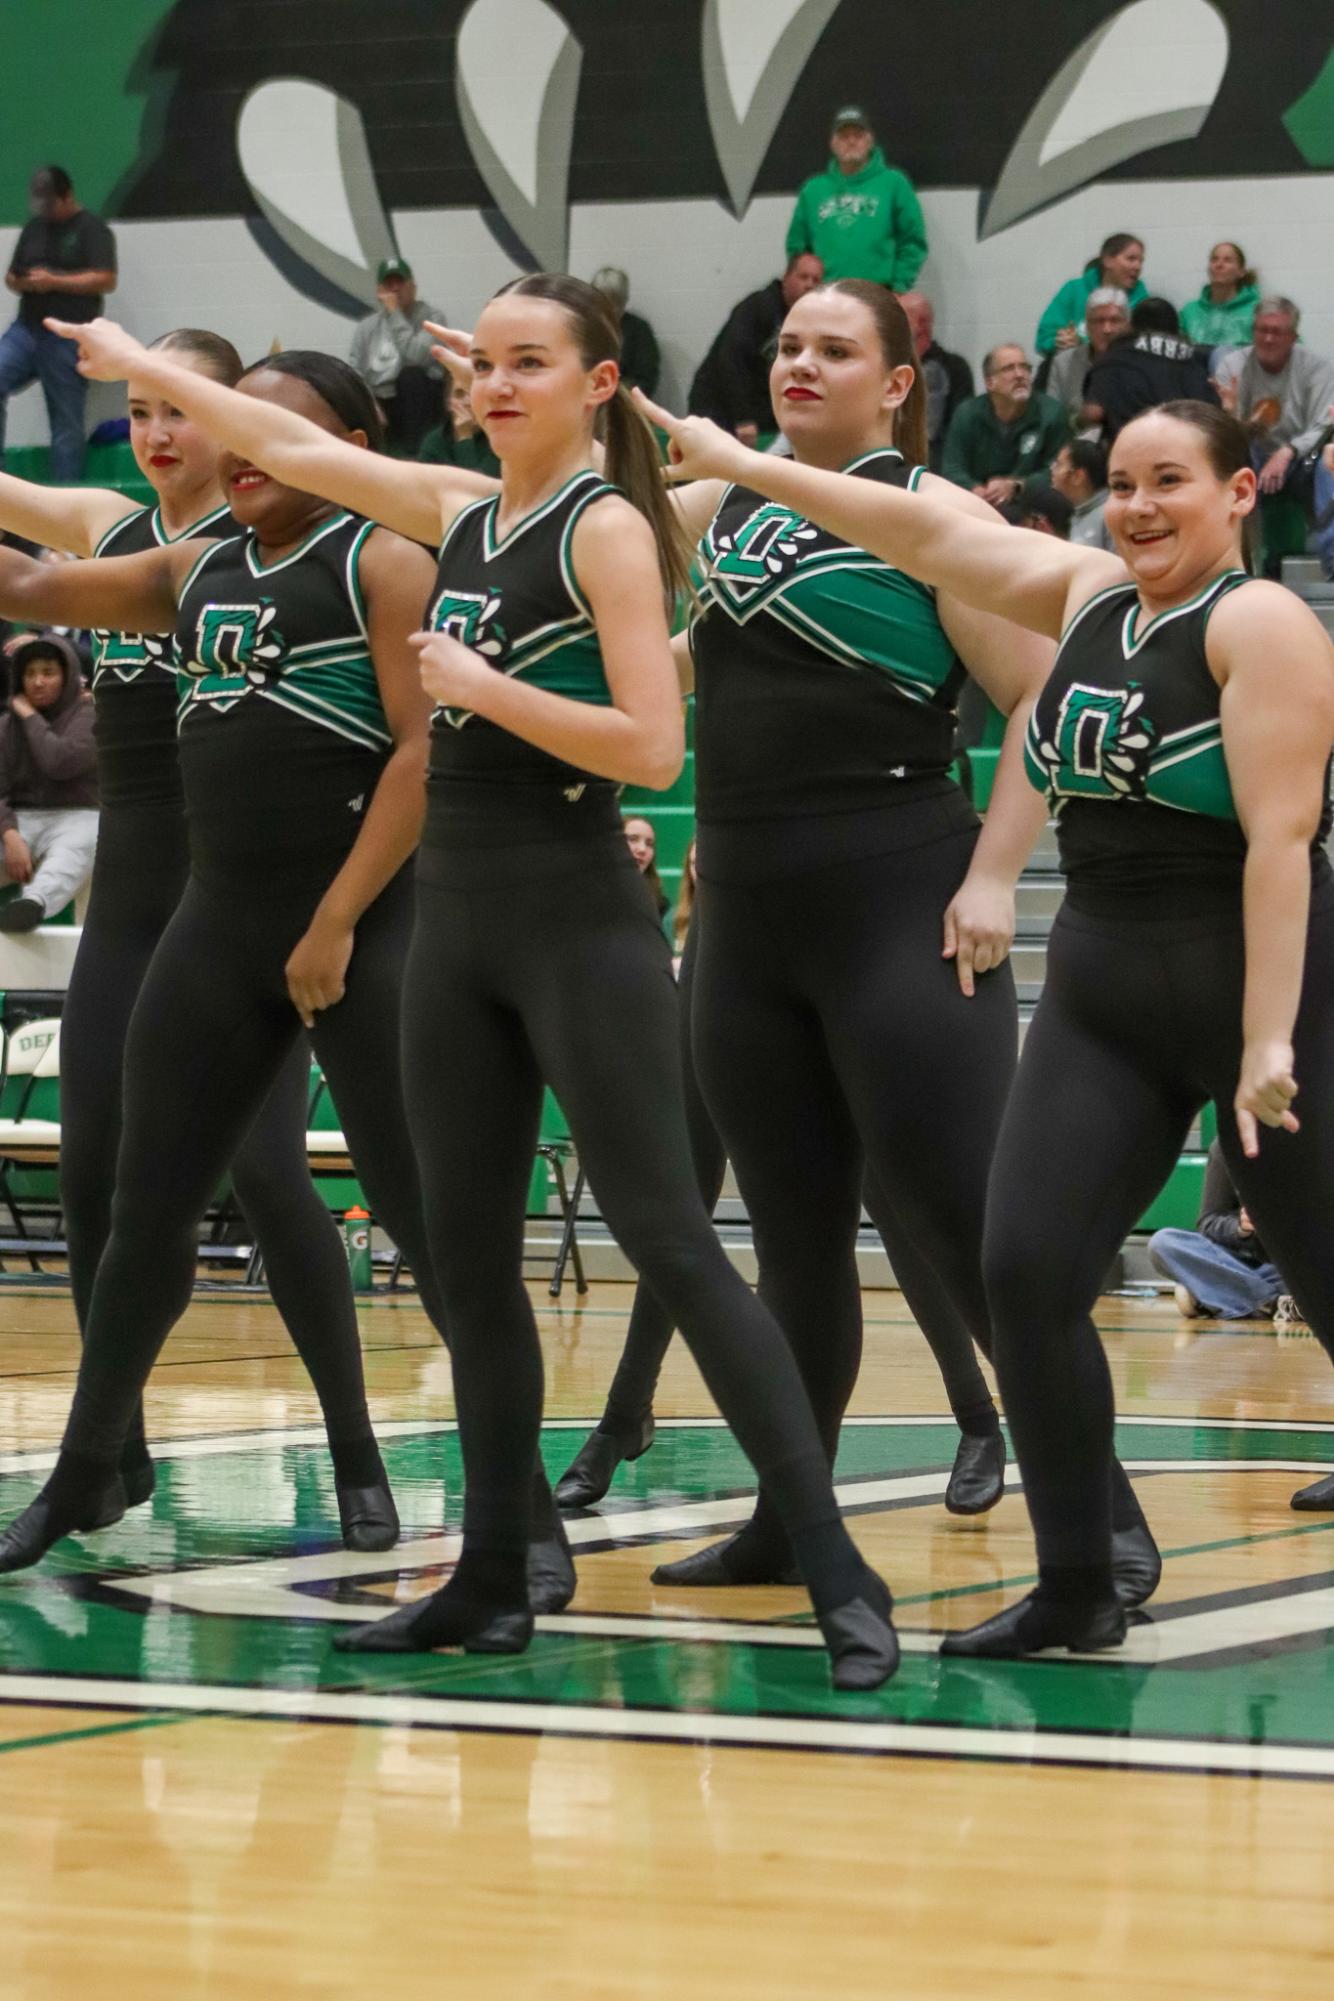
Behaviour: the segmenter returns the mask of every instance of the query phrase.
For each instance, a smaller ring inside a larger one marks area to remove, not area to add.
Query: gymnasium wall
[[[1030,339],[1041,305],[1114,228],[1145,238],[1149,286],[1180,302],[1200,289],[1208,246],[1221,235],[1240,240],[1268,288],[1292,293],[1304,307],[1307,343],[1334,352],[1334,57],[1327,9],[1302,0],[1041,0],[1018,11],[978,0],[474,0],[0,0],[5,116],[0,122],[0,249],[7,255],[23,218],[30,167],[52,158],[70,167],[81,197],[116,225],[123,273],[113,310],[144,336],[181,322],[217,326],[250,355],[281,343],[345,349],[351,317],[367,308],[378,258],[396,248],[416,267],[421,295],[463,325],[497,286],[525,267],[623,265],[664,347],[667,397],[678,396],[728,307],[777,271],[795,187],[824,161],[831,108],[850,98],[867,106],[887,151],[921,190],[932,246],[922,283],[935,299],[941,336],[974,360],[999,338]],[[11,409],[10,440],[36,442],[46,433],[39,397],[30,391]],[[95,417],[117,408],[118,390],[96,390]]]

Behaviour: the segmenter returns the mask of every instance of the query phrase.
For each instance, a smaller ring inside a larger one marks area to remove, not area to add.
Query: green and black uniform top
[[[145,635],[95,628],[91,634],[98,775],[103,810],[183,805],[177,751],[177,696],[170,635]],[[101,539],[94,552],[95,557],[126,557],[190,538],[208,538],[241,532],[226,506],[219,506],[176,537],[165,532],[159,507],[138,509],[117,522]]]
[[[266,563],[251,531],[212,545],[198,560],[180,591],[174,649],[178,694],[179,755],[195,872],[242,870],[256,892],[284,860],[344,854],[351,846],[393,743],[374,667],[358,573],[359,557],[374,524],[340,511],[320,523],[287,556]]]
[[[1073,907],[1148,898],[1163,913],[1238,902],[1247,846],[1234,801],[1223,744],[1219,686],[1209,669],[1205,645],[1209,618],[1222,598],[1249,580],[1245,572],[1231,571],[1214,580],[1189,601],[1146,620],[1134,584],[1115,585],[1091,598],[1068,624],[1029,727],[1024,755],[1030,782],[1047,796],[1057,817],[1059,847]],[[1312,855],[1317,870],[1325,870],[1322,841],[1330,829],[1327,804]]]
[[[921,797],[925,789],[954,790],[947,774],[953,751],[956,699],[965,671],[939,621],[933,591],[896,568],[745,488],[728,486],[701,544],[702,584],[690,641],[696,668],[696,794],[700,823],[848,812],[890,804],[896,795]],[[914,491],[924,469],[909,467],[899,452],[886,449],[865,454],[846,469],[855,476]]]
[[[591,608],[575,578],[571,550],[575,527],[587,508],[617,491],[592,470],[577,474],[500,539],[496,531],[499,496],[474,503],[459,514],[441,544],[436,584],[426,614],[427,629],[449,633],[483,657],[498,671],[573,700],[608,707],[612,700]],[[550,755],[471,711],[440,706],[432,721],[425,845],[444,844],[454,837],[461,818],[490,825],[497,845],[524,840],[551,800],[580,809],[580,820],[614,811],[618,787]]]

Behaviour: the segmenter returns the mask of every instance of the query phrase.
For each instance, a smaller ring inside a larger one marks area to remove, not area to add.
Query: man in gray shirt
[[[1260,488],[1265,493],[1280,492],[1296,461],[1311,449],[1328,420],[1329,407],[1334,400],[1334,362],[1298,344],[1299,309],[1290,299],[1272,295],[1257,306],[1251,346],[1232,350],[1218,363],[1217,382],[1224,402],[1251,431]]]
[[[349,351],[350,363],[364,379],[385,410],[390,442],[411,455],[426,432],[439,417],[441,368],[431,359],[432,337],[425,329],[426,320],[443,321],[442,312],[418,300],[412,268],[401,258],[385,259],[377,269],[377,310],[356,324]]]

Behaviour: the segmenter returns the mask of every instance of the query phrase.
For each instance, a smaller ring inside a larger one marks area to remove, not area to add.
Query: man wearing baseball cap
[[[879,282],[900,293],[912,288],[929,249],[921,207],[911,182],[903,172],[887,164],[875,138],[868,115],[860,105],[848,104],[835,111],[830,142],[831,156],[825,171],[808,179],[800,189],[786,244],[789,257],[811,251],[822,260],[826,280],[857,278]]]
[[[377,268],[377,309],[355,326],[349,353],[351,364],[367,383],[385,410],[390,442],[411,455],[427,429],[439,419],[441,368],[431,359],[432,338],[423,325],[427,320],[442,321],[444,313],[418,300],[412,268],[399,256],[384,259]]]

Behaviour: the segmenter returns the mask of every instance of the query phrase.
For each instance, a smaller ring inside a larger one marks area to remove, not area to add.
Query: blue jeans
[[[1317,523],[1324,512],[1334,509],[1334,474],[1326,467],[1323,456],[1315,471],[1314,492],[1314,510]],[[1334,581],[1334,511],[1325,528],[1316,530],[1316,541],[1325,577]]]
[[[88,383],[77,372],[77,346],[42,327],[33,328],[16,319],[0,338],[0,459],[2,463],[7,398],[33,381],[39,379],[45,399],[51,434],[50,476],[57,485],[82,479],[85,455],[84,413]]]
[[[1285,1288],[1281,1275],[1273,1264],[1250,1265],[1197,1231],[1169,1228],[1157,1231],[1149,1240],[1148,1255],[1156,1269],[1175,1283],[1182,1283],[1207,1313],[1223,1318],[1242,1319],[1262,1317]]]

